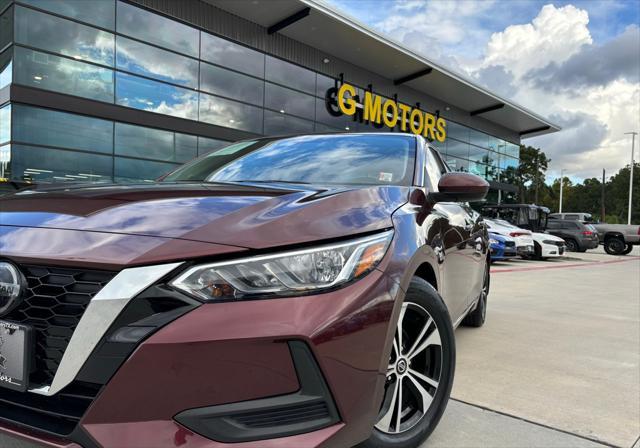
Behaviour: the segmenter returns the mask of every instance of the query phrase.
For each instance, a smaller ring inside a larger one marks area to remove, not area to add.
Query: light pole
[[[565,170],[566,169],[561,169],[560,184],[560,190],[559,209],[559,213],[562,213],[563,197],[563,174]]]
[[[632,135],[631,163],[630,168],[630,176],[629,191],[628,214],[628,225],[632,224],[631,223],[632,207],[632,197],[633,181],[634,159],[634,152],[635,136],[639,133],[635,132],[628,132],[624,135]]]

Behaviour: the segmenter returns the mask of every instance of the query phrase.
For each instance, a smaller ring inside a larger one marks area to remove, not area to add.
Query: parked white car
[[[514,238],[516,242],[517,254],[523,258],[529,258],[535,255],[534,240],[531,231],[516,227],[505,221],[501,220],[495,220],[484,218],[484,220],[490,232]]]
[[[547,233],[535,232],[531,232],[528,230],[519,228],[504,220],[497,219],[492,221],[497,225],[499,225],[510,229],[514,232],[529,232],[533,240],[534,248],[534,253],[526,256],[543,260],[550,257],[556,257],[563,256],[566,250],[566,242],[561,238]]]
[[[533,232],[532,236],[534,240],[534,257],[541,260],[551,257],[559,257],[564,255],[566,250],[566,243],[562,238],[546,233]]]

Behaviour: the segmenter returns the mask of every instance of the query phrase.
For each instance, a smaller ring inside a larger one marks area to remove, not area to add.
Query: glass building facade
[[[0,0],[0,91],[12,85],[88,100],[97,104],[81,111],[53,108],[47,105],[8,100],[0,106],[0,179],[33,182],[60,182],[151,181],[182,163],[225,144],[229,133],[215,131],[222,129],[235,130],[249,136],[336,131],[379,131],[368,124],[355,122],[349,117],[330,116],[325,107],[325,91],[336,84],[335,79],[127,2],[112,0]],[[519,145],[448,120],[446,142],[436,144],[453,170],[476,173],[492,181],[503,182],[518,163]],[[131,113],[107,119],[95,112],[101,103],[189,121],[207,127],[207,133],[180,132],[167,126],[145,126],[130,122]]]

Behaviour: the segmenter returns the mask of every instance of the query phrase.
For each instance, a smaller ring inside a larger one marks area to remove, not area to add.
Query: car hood
[[[543,233],[535,232],[531,234],[535,241],[542,241],[547,240],[552,241],[563,242],[565,241],[561,238],[547,233]]]
[[[261,184],[156,183],[140,185],[92,185],[64,186],[22,191],[0,199],[0,225],[28,228],[56,229],[126,235],[133,235],[177,239],[256,249],[336,238],[392,227],[391,213],[407,201],[408,187],[380,186],[351,188],[321,187],[303,185]]]

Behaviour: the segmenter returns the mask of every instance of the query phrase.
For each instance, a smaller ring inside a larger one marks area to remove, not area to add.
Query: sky
[[[624,132],[640,131],[640,0],[585,0],[563,1],[515,0],[325,0],[336,8],[401,44],[495,92],[505,98],[532,110],[562,127],[559,133],[525,139],[522,143],[541,148],[551,160],[547,174],[547,182],[559,176],[561,169],[574,180],[601,176],[604,167],[611,176],[631,161],[631,137]],[[636,137],[636,161],[640,160],[640,143]]]

